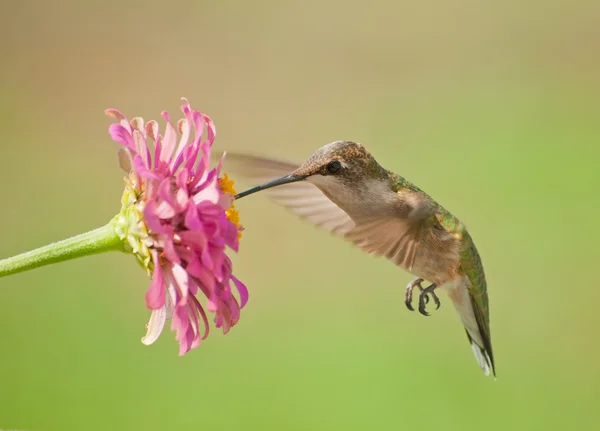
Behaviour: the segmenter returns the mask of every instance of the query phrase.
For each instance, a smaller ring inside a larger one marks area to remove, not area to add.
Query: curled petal
[[[151,139],[155,141],[158,139],[159,135],[159,126],[157,122],[153,120],[147,122],[145,127],[146,135]]]
[[[142,343],[146,345],[150,345],[154,343],[158,338],[163,330],[167,315],[166,307],[161,307],[163,308],[153,310],[147,327],[147,332],[145,336],[141,338]]]
[[[216,135],[216,128],[214,123],[210,117],[206,115],[203,115],[208,128],[207,134],[208,140],[209,145],[212,146],[213,143]]]
[[[106,116],[117,119],[119,122],[128,120],[124,114],[123,114],[118,110],[113,108],[109,108],[104,111]]]
[[[111,124],[109,127],[109,133],[114,141],[124,146],[135,153],[136,150],[133,138],[129,130],[126,129],[123,125],[119,124]]]
[[[247,303],[249,296],[248,291],[245,285],[238,279],[235,276],[231,275],[231,279],[234,283],[237,289],[240,296],[240,308],[243,308]]]
[[[205,312],[204,312],[203,308],[199,302],[196,297],[191,297],[191,299],[196,309],[201,317],[203,321],[204,327],[204,333],[202,337],[202,339],[206,339],[209,333],[209,324],[208,319]]]

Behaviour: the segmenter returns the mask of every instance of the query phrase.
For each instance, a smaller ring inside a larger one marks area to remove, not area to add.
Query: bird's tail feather
[[[480,347],[471,337],[467,329],[467,335],[471,344],[472,349],[476,359],[478,363],[485,375],[489,377],[491,364],[491,360],[486,352],[484,348]]]
[[[458,279],[456,283],[448,289],[448,293],[459,315],[464,326],[475,357],[484,374],[488,376],[492,370],[495,377],[493,362],[484,346],[485,345],[473,307],[468,290],[468,280],[464,280]]]

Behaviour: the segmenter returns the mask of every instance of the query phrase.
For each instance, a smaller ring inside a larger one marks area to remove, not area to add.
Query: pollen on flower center
[[[226,211],[226,215],[228,220],[234,224],[235,224],[238,229],[238,238],[241,238],[242,234],[243,227],[240,223],[239,211],[235,207],[233,200],[231,205]],[[234,187],[234,181],[228,178],[228,174],[224,173],[222,177],[219,178],[218,183],[220,189],[222,193],[227,194],[233,196],[237,193]]]
[[[230,179],[229,178],[227,173],[224,173],[222,177],[219,178],[219,187],[223,193],[229,194],[233,196],[237,193],[234,187],[234,181]]]

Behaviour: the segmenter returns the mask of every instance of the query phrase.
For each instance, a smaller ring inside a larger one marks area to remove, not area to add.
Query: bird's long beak
[[[304,180],[306,176],[297,175],[292,173],[274,180],[270,181],[237,194],[235,197],[236,200],[251,194],[274,187],[282,185],[296,182]]]

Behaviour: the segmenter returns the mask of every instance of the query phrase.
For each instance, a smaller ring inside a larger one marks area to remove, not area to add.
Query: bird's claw
[[[426,305],[429,300],[429,295],[431,295],[436,306],[436,311],[442,305],[434,290],[437,286],[433,284],[428,287],[422,290],[419,297],[419,306],[418,308],[420,313],[425,316],[431,315],[426,311]]]
[[[434,291],[437,286],[433,284],[428,287],[424,289],[421,284],[424,280],[419,277],[408,284],[406,288],[405,299],[405,304],[409,310],[414,311],[412,304],[412,293],[414,288],[417,287],[420,291],[419,300],[419,304],[418,309],[420,313],[426,316],[430,315],[426,310],[426,305],[429,301],[430,294],[436,306],[436,310],[440,308],[441,303]]]
[[[405,299],[405,304],[407,308],[411,311],[414,311],[414,308],[412,306],[412,296],[413,290],[416,286],[418,288],[421,293],[424,289],[422,288],[421,284],[424,280],[420,278],[417,278],[409,283],[406,288]]]

